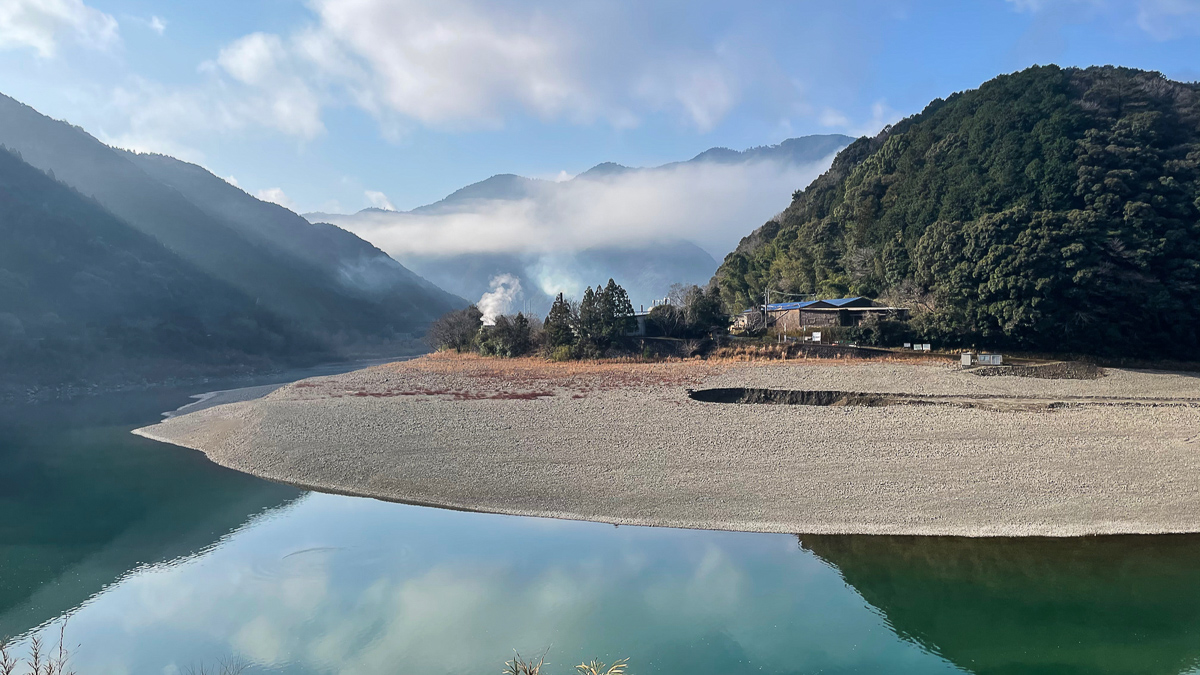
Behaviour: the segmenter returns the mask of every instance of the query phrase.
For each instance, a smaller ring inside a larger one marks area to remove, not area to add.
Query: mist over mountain
[[[182,369],[203,365],[269,366],[410,350],[431,320],[466,301],[436,287],[357,236],[330,224],[313,224],[282,207],[256,199],[200,167],[160,155],[142,155],[108,147],[79,128],[46,117],[9,97],[0,96],[0,143],[15,154],[5,153],[7,221],[0,284],[6,290],[0,311],[6,358],[30,363],[29,372],[44,380],[79,378],[106,370],[171,376],[170,362]],[[59,378],[46,370],[57,361]]]
[[[501,174],[464,187],[434,203],[403,212],[371,208],[349,215],[310,212],[304,216],[313,223],[328,222],[345,228],[374,243],[420,275],[467,299],[503,298],[513,310],[526,306],[543,313],[556,293],[577,297],[585,287],[614,278],[628,290],[635,307],[663,297],[672,283],[705,283],[717,268],[717,261],[741,239],[745,217],[770,217],[774,205],[826,168],[834,153],[854,139],[840,135],[823,135],[789,139],[779,144],[740,151],[714,147],[689,160],[650,168],[630,168],[608,161],[563,182]]]
[[[140,155],[106,146],[81,129],[46,117],[9,97],[0,96],[0,144],[20,152],[24,160],[93,199],[115,216],[155,239],[202,271],[248,295],[263,309],[301,327],[336,352],[378,347],[398,338],[419,332],[435,317],[462,301],[424,281],[374,247],[349,232],[327,225],[314,225],[282,207],[259,200],[197,166],[159,155]]]
[[[199,367],[243,369],[332,357],[313,337],[263,308],[245,293],[208,275],[149,236],[121,221],[93,200],[52,179],[7,150],[0,150],[0,285],[0,365],[8,382],[104,381],[117,373],[133,378],[160,378],[187,374]]]

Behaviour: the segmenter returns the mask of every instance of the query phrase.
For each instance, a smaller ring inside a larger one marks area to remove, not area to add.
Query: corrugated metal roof
[[[766,310],[770,312],[775,311],[784,311],[809,308],[817,309],[826,308],[838,308],[860,302],[874,303],[868,299],[860,296],[855,297],[834,299],[779,303],[773,303],[766,306]],[[749,308],[742,313],[750,313],[759,310],[756,308]]]
[[[768,311],[781,311],[806,308],[818,303],[821,301],[803,301],[799,302],[773,303],[766,306]]]
[[[852,297],[848,298],[832,299],[823,301],[836,307],[839,307],[853,303],[857,301],[867,300],[866,298],[860,297]]]

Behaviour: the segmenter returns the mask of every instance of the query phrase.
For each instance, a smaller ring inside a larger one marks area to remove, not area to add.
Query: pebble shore
[[[1200,377],[1194,374],[1111,370],[1096,380],[1055,380],[973,375],[947,363],[824,361],[621,363],[548,363],[534,359],[499,360],[471,356],[435,355],[334,376],[301,380],[258,399],[200,409],[136,431],[140,435],[204,452],[216,463],[265,478],[316,490],[467,510],[644,525],[807,534],[904,534],[982,536],[1066,536],[1127,533],[1200,532]],[[688,398],[688,389],[746,387],[1020,399],[1054,403],[1083,400],[1087,403],[1008,410],[946,405],[830,406],[705,403]]]

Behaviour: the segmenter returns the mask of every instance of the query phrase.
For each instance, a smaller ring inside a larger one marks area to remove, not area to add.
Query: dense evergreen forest
[[[755,303],[765,288],[825,296],[864,295],[915,308],[914,329],[946,346],[971,345],[1045,351],[1193,358],[1200,343],[1200,172],[1200,84],[1175,83],[1156,73],[1113,67],[1070,69],[1046,66],[998,77],[976,89],[931,102],[924,111],[843,149],[828,172],[794,195],[790,207],[749,236],[726,259],[714,279],[727,306],[735,311]]]

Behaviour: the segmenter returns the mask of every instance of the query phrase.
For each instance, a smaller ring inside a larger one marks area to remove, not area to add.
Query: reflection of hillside
[[[157,394],[115,396],[75,403],[0,409],[0,534],[0,636],[16,635],[68,611],[135,568],[184,556],[208,547],[258,513],[295,499],[301,492],[217,467],[198,453],[173,448],[130,435],[130,428],[155,420],[158,411],[180,405],[182,396]]]
[[[1200,536],[1106,537],[1062,539],[991,539],[800,535],[800,545],[839,569],[845,580],[882,613],[897,634],[917,642],[963,668],[982,675],[1017,673],[1101,673],[1176,674],[1200,663]]]

